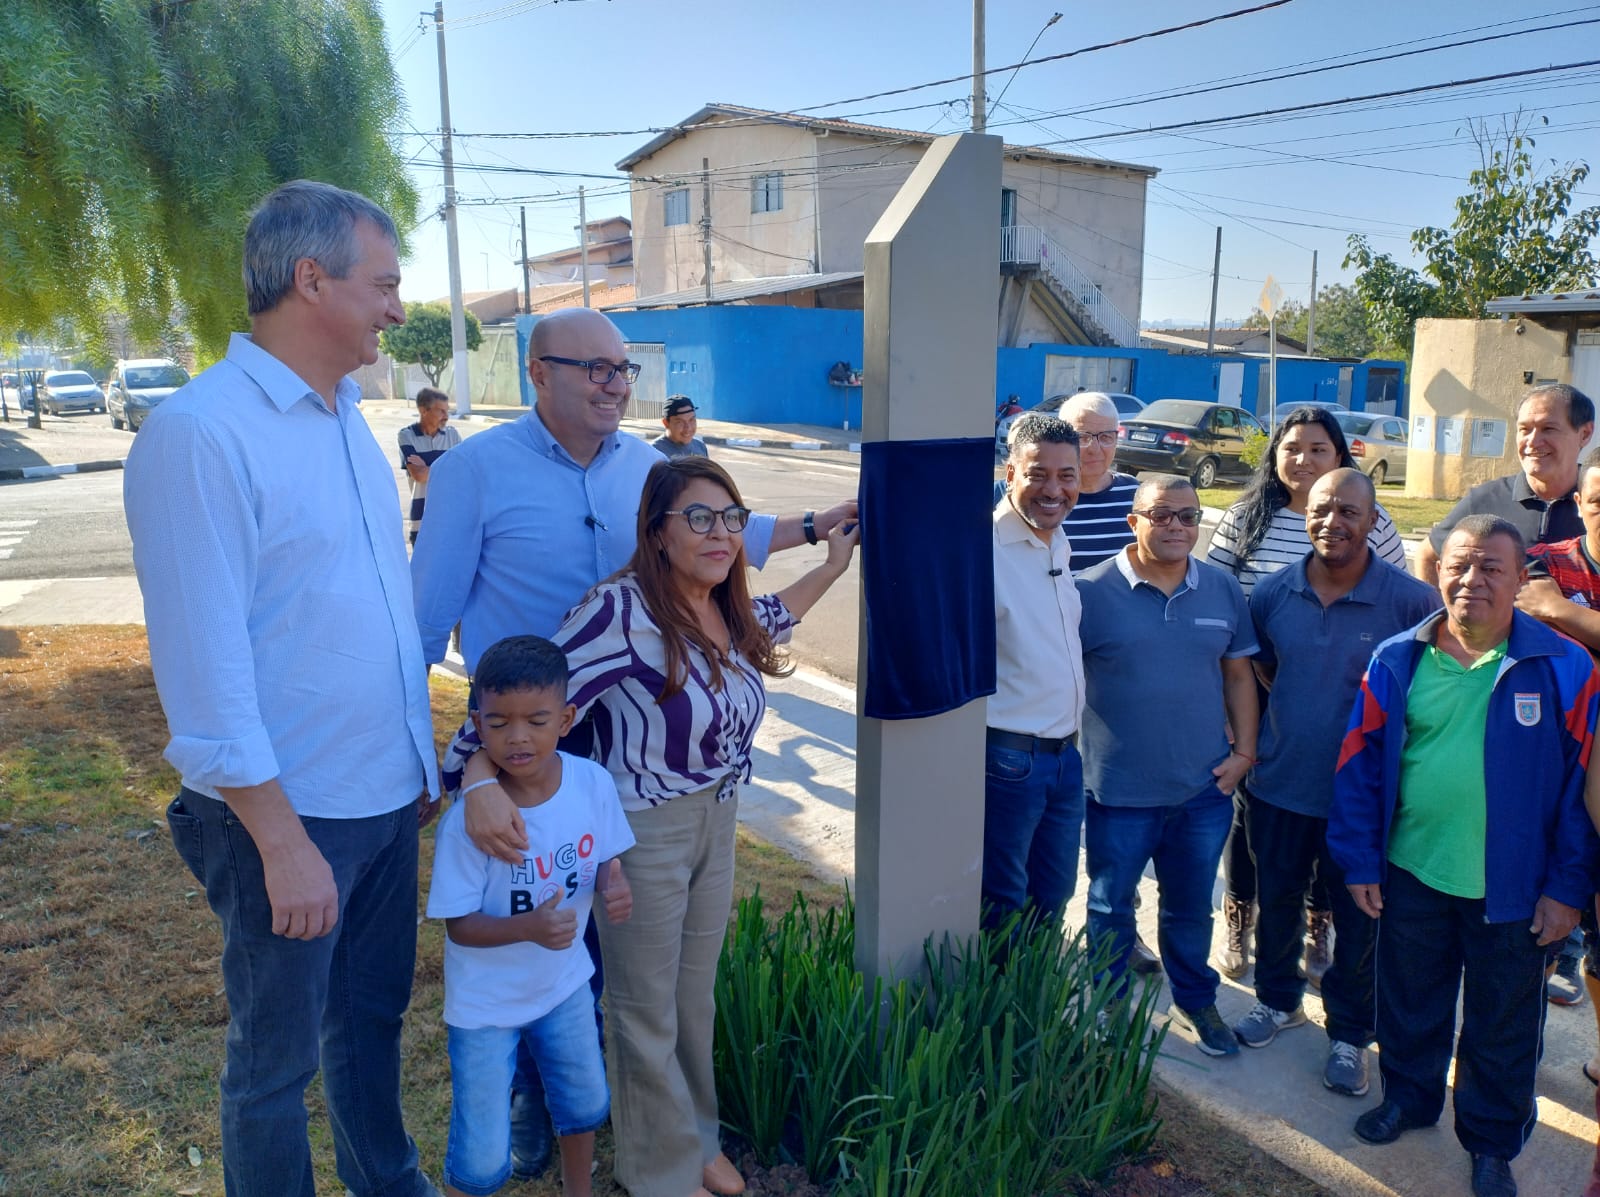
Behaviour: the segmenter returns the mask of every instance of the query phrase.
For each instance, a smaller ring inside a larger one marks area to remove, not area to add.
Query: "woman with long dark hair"
[[[1294,409],[1275,428],[1258,467],[1246,485],[1240,500],[1225,512],[1212,539],[1206,560],[1232,571],[1248,597],[1257,580],[1303,558],[1311,546],[1305,523],[1307,501],[1314,483],[1336,467],[1357,468],[1342,429],[1327,408],[1303,407]],[[1225,975],[1235,980],[1248,970],[1257,881],[1248,839],[1246,813],[1250,799],[1245,784],[1236,788],[1234,820],[1223,859],[1225,886],[1223,909],[1227,941],[1216,963]],[[1331,916],[1324,888],[1318,880],[1311,889],[1305,973],[1314,986],[1328,967]],[[1368,539],[1374,554],[1405,570],[1405,549],[1387,512],[1379,504],[1376,523]]]
[[[637,844],[622,855],[635,901],[629,922],[599,925],[604,974],[616,1178],[635,1197],[691,1197],[742,1192],[744,1181],[721,1150],[712,1061],[715,975],[731,906],[739,787],[750,780],[753,740],[766,708],[764,678],[792,671],[780,643],[847,568],[859,536],[855,522],[841,522],[828,535],[826,561],[780,592],[751,598],[742,535],[749,514],[731,477],[708,457],[684,456],[652,466],[641,497],[635,553],[623,570],[598,585],[567,617],[554,640],[567,654],[571,671],[569,700],[594,723],[596,757],[612,775]],[[494,775],[481,752],[467,767],[468,784]]]

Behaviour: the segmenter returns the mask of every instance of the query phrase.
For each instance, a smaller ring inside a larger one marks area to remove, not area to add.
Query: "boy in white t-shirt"
[[[618,855],[635,843],[610,776],[600,765],[556,751],[557,742],[572,726],[576,710],[567,702],[568,664],[562,651],[545,638],[521,636],[501,640],[482,655],[474,681],[474,724],[502,785],[521,810],[530,848],[521,864],[514,867],[478,851],[464,831],[464,803],[455,802],[438,827],[427,915],[446,920],[444,1017],[447,1024],[453,1098],[444,1176],[446,1194],[484,1197],[497,1191],[511,1175],[509,1097],[519,1042],[525,1041],[538,1066],[560,1146],[564,1197],[589,1197],[594,1131],[609,1115],[609,1096],[589,980],[594,967],[581,942],[593,895],[599,892],[607,919],[620,922],[631,914],[632,898]]]

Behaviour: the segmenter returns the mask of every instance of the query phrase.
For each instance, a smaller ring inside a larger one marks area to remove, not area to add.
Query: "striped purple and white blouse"
[[[601,585],[569,613],[553,640],[566,652],[571,670],[569,700],[577,707],[579,720],[592,712],[595,735],[594,757],[613,775],[625,811],[640,811],[733,778],[745,784],[751,779],[753,741],[767,706],[763,674],[734,648],[721,668],[722,688],[711,689],[709,661],[697,646],[688,646],[688,676],[683,689],[662,704],[655,700],[665,686],[665,642],[631,574]],[[776,643],[786,643],[797,621],[776,594],[752,598],[754,616]],[[449,789],[478,743],[469,722],[450,747],[444,766]]]

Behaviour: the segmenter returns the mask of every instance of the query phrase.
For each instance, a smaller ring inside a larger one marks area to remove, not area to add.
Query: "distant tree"
[[[1480,317],[1487,302],[1497,296],[1588,288],[1600,280],[1600,266],[1592,249],[1600,230],[1600,204],[1572,212],[1573,195],[1590,174],[1587,163],[1548,164],[1545,174],[1531,156],[1535,143],[1520,116],[1493,135],[1481,125],[1473,128],[1482,164],[1468,176],[1469,192],[1455,200],[1456,215],[1449,229],[1426,227],[1412,233],[1411,247],[1426,260],[1420,271],[1374,253],[1364,236],[1350,236],[1343,266],[1356,268],[1355,289],[1367,307],[1369,327],[1380,344],[1409,351],[1417,319],[1431,316]]]
[[[406,303],[406,324],[387,328],[379,337],[382,350],[398,362],[419,365],[433,387],[437,387],[443,370],[453,359],[450,307],[435,303]],[[469,310],[465,315],[466,348],[474,351],[482,345],[481,323]]]
[[[307,176],[363,192],[388,209],[404,229],[415,220],[416,196],[387,132],[404,106],[387,49],[377,0],[278,0],[268,3],[163,0],[14,0],[0,9],[0,327],[43,328],[60,316],[86,330],[101,329],[106,311],[123,311],[137,340],[159,339],[171,313],[181,310],[207,356],[220,355],[230,332],[246,324],[238,251],[249,211],[274,185]]]
[[[1367,312],[1361,297],[1351,288],[1341,283],[1319,289],[1317,297],[1314,351],[1320,356],[1341,357],[1364,357],[1373,355],[1375,344],[1367,325]],[[1307,305],[1291,299],[1285,302],[1278,320],[1278,334],[1301,343],[1307,340],[1310,313]],[[1268,317],[1257,307],[1244,322],[1244,327],[1268,328]]]

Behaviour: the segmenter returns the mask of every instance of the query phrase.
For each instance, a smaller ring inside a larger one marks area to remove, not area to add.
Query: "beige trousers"
[[[637,842],[622,858],[633,895],[632,918],[620,924],[597,920],[604,965],[609,1078],[611,1087],[615,1177],[635,1197],[686,1197],[701,1186],[703,1168],[720,1152],[718,1108],[713,1075],[714,983],[732,902],[737,795],[719,805],[712,787],[627,816]]]

